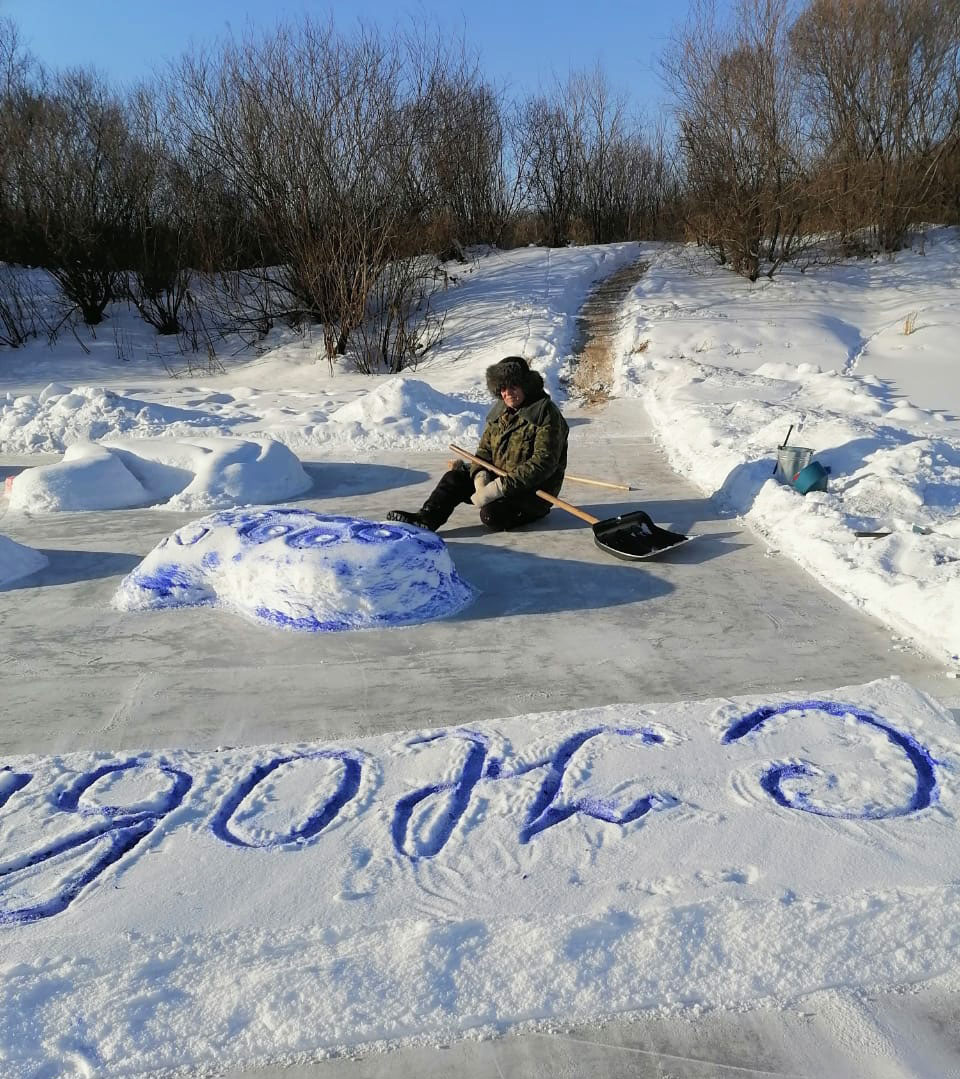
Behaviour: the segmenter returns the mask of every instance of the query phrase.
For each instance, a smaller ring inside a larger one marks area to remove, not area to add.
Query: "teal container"
[[[830,472],[830,467],[821,465],[818,461],[812,461],[798,473],[794,481],[793,486],[800,494],[804,495],[812,491],[827,491],[827,478]]]

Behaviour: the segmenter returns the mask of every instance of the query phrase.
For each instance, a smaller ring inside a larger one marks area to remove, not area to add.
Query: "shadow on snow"
[[[468,622],[512,615],[541,614],[598,609],[642,602],[669,594],[676,586],[661,578],[650,567],[614,561],[593,548],[591,536],[587,532],[584,538],[601,561],[594,562],[543,556],[479,542],[457,542],[449,545],[459,573],[480,591],[475,601],[448,621]]]
[[[32,574],[19,578],[0,586],[0,593],[101,579],[128,573],[143,560],[140,554],[122,552],[37,548],[39,552],[49,559],[48,566]]]
[[[301,461],[302,466],[313,481],[311,488],[296,498],[284,500],[291,503],[311,499],[322,499],[365,495],[419,484],[429,479],[430,474],[422,470],[375,464],[325,461]]]

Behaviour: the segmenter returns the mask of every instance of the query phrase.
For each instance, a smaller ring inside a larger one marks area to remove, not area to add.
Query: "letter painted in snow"
[[[927,749],[909,734],[899,731],[887,721],[860,708],[829,700],[806,700],[759,707],[732,724],[722,738],[723,745],[733,743],[760,729],[767,721],[791,711],[817,711],[841,718],[851,716],[861,723],[883,733],[892,744],[902,751],[914,774],[914,791],[903,805],[868,807],[858,811],[821,807],[812,803],[808,792],[802,789],[792,792],[784,789],[783,782],[803,777],[815,777],[821,772],[808,764],[800,762],[780,762],[772,765],[760,776],[760,783],[765,792],[781,806],[823,816],[867,820],[904,816],[927,808],[937,797],[935,762]]]
[[[211,828],[216,836],[225,842],[238,846],[256,848],[276,848],[292,843],[303,843],[311,839],[331,824],[340,812],[356,795],[360,786],[363,760],[359,754],[338,750],[322,750],[279,757],[254,767],[248,776],[235,787],[227,796],[211,821]],[[236,833],[231,826],[231,820],[251,793],[272,774],[283,766],[301,760],[328,760],[340,762],[342,769],[335,790],[314,811],[302,825],[284,834],[258,840],[246,839]]]
[[[65,910],[87,886],[134,848],[157,827],[161,820],[180,805],[193,782],[189,774],[162,761],[156,766],[172,781],[169,789],[148,803],[128,806],[105,806],[94,803],[84,804],[82,798],[97,782],[108,776],[152,764],[151,759],[134,759],[102,766],[90,772],[80,774],[74,782],[53,797],[53,804],[59,812],[78,815],[92,823],[34,850],[0,862],[0,924],[24,924],[52,916]],[[82,859],[79,868],[67,868],[46,898],[24,901],[19,895],[26,877],[38,868],[54,862],[73,852],[78,858],[82,847],[92,858]],[[8,794],[23,787],[30,777],[17,776],[7,784]],[[16,897],[9,906],[4,901],[4,892],[12,892]]]
[[[450,782],[442,782],[418,789],[400,798],[395,806],[391,832],[396,851],[414,861],[435,856],[447,842],[467,808],[474,787],[481,777],[487,750],[487,740],[483,735],[467,730],[447,731],[411,741],[410,745],[429,744],[448,737],[462,739],[468,746],[466,758],[457,778]],[[417,843],[415,852],[411,852],[410,822],[416,807],[429,798],[448,795],[448,806],[425,839]]]
[[[567,768],[576,752],[590,740],[603,734],[613,734],[624,737],[639,737],[646,745],[662,744],[662,736],[646,728],[625,728],[597,727],[576,733],[565,740],[551,756],[506,771],[501,759],[490,758],[484,767],[488,746],[485,736],[469,731],[444,732],[418,740],[410,745],[434,742],[447,737],[461,738],[468,743],[468,754],[456,779],[429,785],[414,791],[400,799],[395,808],[392,831],[395,850],[413,861],[434,856],[443,849],[467,808],[474,788],[480,781],[501,782],[517,778],[537,769],[546,768],[546,773],[519,833],[519,841],[525,845],[536,835],[578,814],[609,823],[624,825],[638,819],[658,805],[668,807],[677,803],[672,797],[651,794],[636,800],[621,812],[614,803],[603,799],[586,797],[559,804],[558,798]],[[448,806],[425,839],[417,843],[415,851],[411,851],[410,822],[416,806],[433,796],[447,796]]]
[[[529,810],[519,835],[520,843],[527,843],[536,835],[568,819],[576,813],[609,823],[624,825],[642,817],[658,804],[665,807],[676,804],[676,800],[651,794],[636,800],[624,811],[618,812],[614,804],[603,799],[581,798],[564,804],[557,801],[567,767],[576,752],[592,739],[605,734],[613,734],[629,737],[639,736],[644,744],[662,744],[662,735],[647,729],[597,727],[574,734],[563,742],[553,756],[542,764],[548,768],[537,795]]]

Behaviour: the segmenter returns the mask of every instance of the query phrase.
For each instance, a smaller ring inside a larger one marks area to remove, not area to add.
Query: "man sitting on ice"
[[[459,461],[444,475],[418,512],[391,510],[385,518],[437,531],[448,519],[457,505],[470,502],[479,508],[482,523],[496,532],[511,529],[546,516],[552,506],[535,494],[536,488],[558,496],[567,463],[568,425],[544,389],[543,378],[520,357],[510,356],[486,369],[487,388],[497,401],[486,417],[486,424],[475,455],[507,473],[501,478],[479,466]]]

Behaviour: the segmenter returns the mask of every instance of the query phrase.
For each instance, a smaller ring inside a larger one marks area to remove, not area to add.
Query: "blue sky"
[[[425,18],[463,36],[481,54],[484,69],[496,81],[506,83],[517,96],[549,84],[554,73],[564,76],[570,69],[588,67],[599,60],[614,84],[630,92],[633,100],[652,113],[666,96],[657,73],[656,57],[677,23],[685,18],[689,0],[554,0],[475,0],[469,5],[456,2],[364,0],[319,3],[308,0],[144,0],[0,0],[0,14],[13,19],[31,50],[51,67],[92,65],[119,82],[135,81],[194,44],[210,44],[230,27],[241,32],[246,26],[269,27],[284,18],[295,18],[305,13],[324,19],[331,13],[337,25],[346,29],[361,19],[386,27],[408,16]]]

